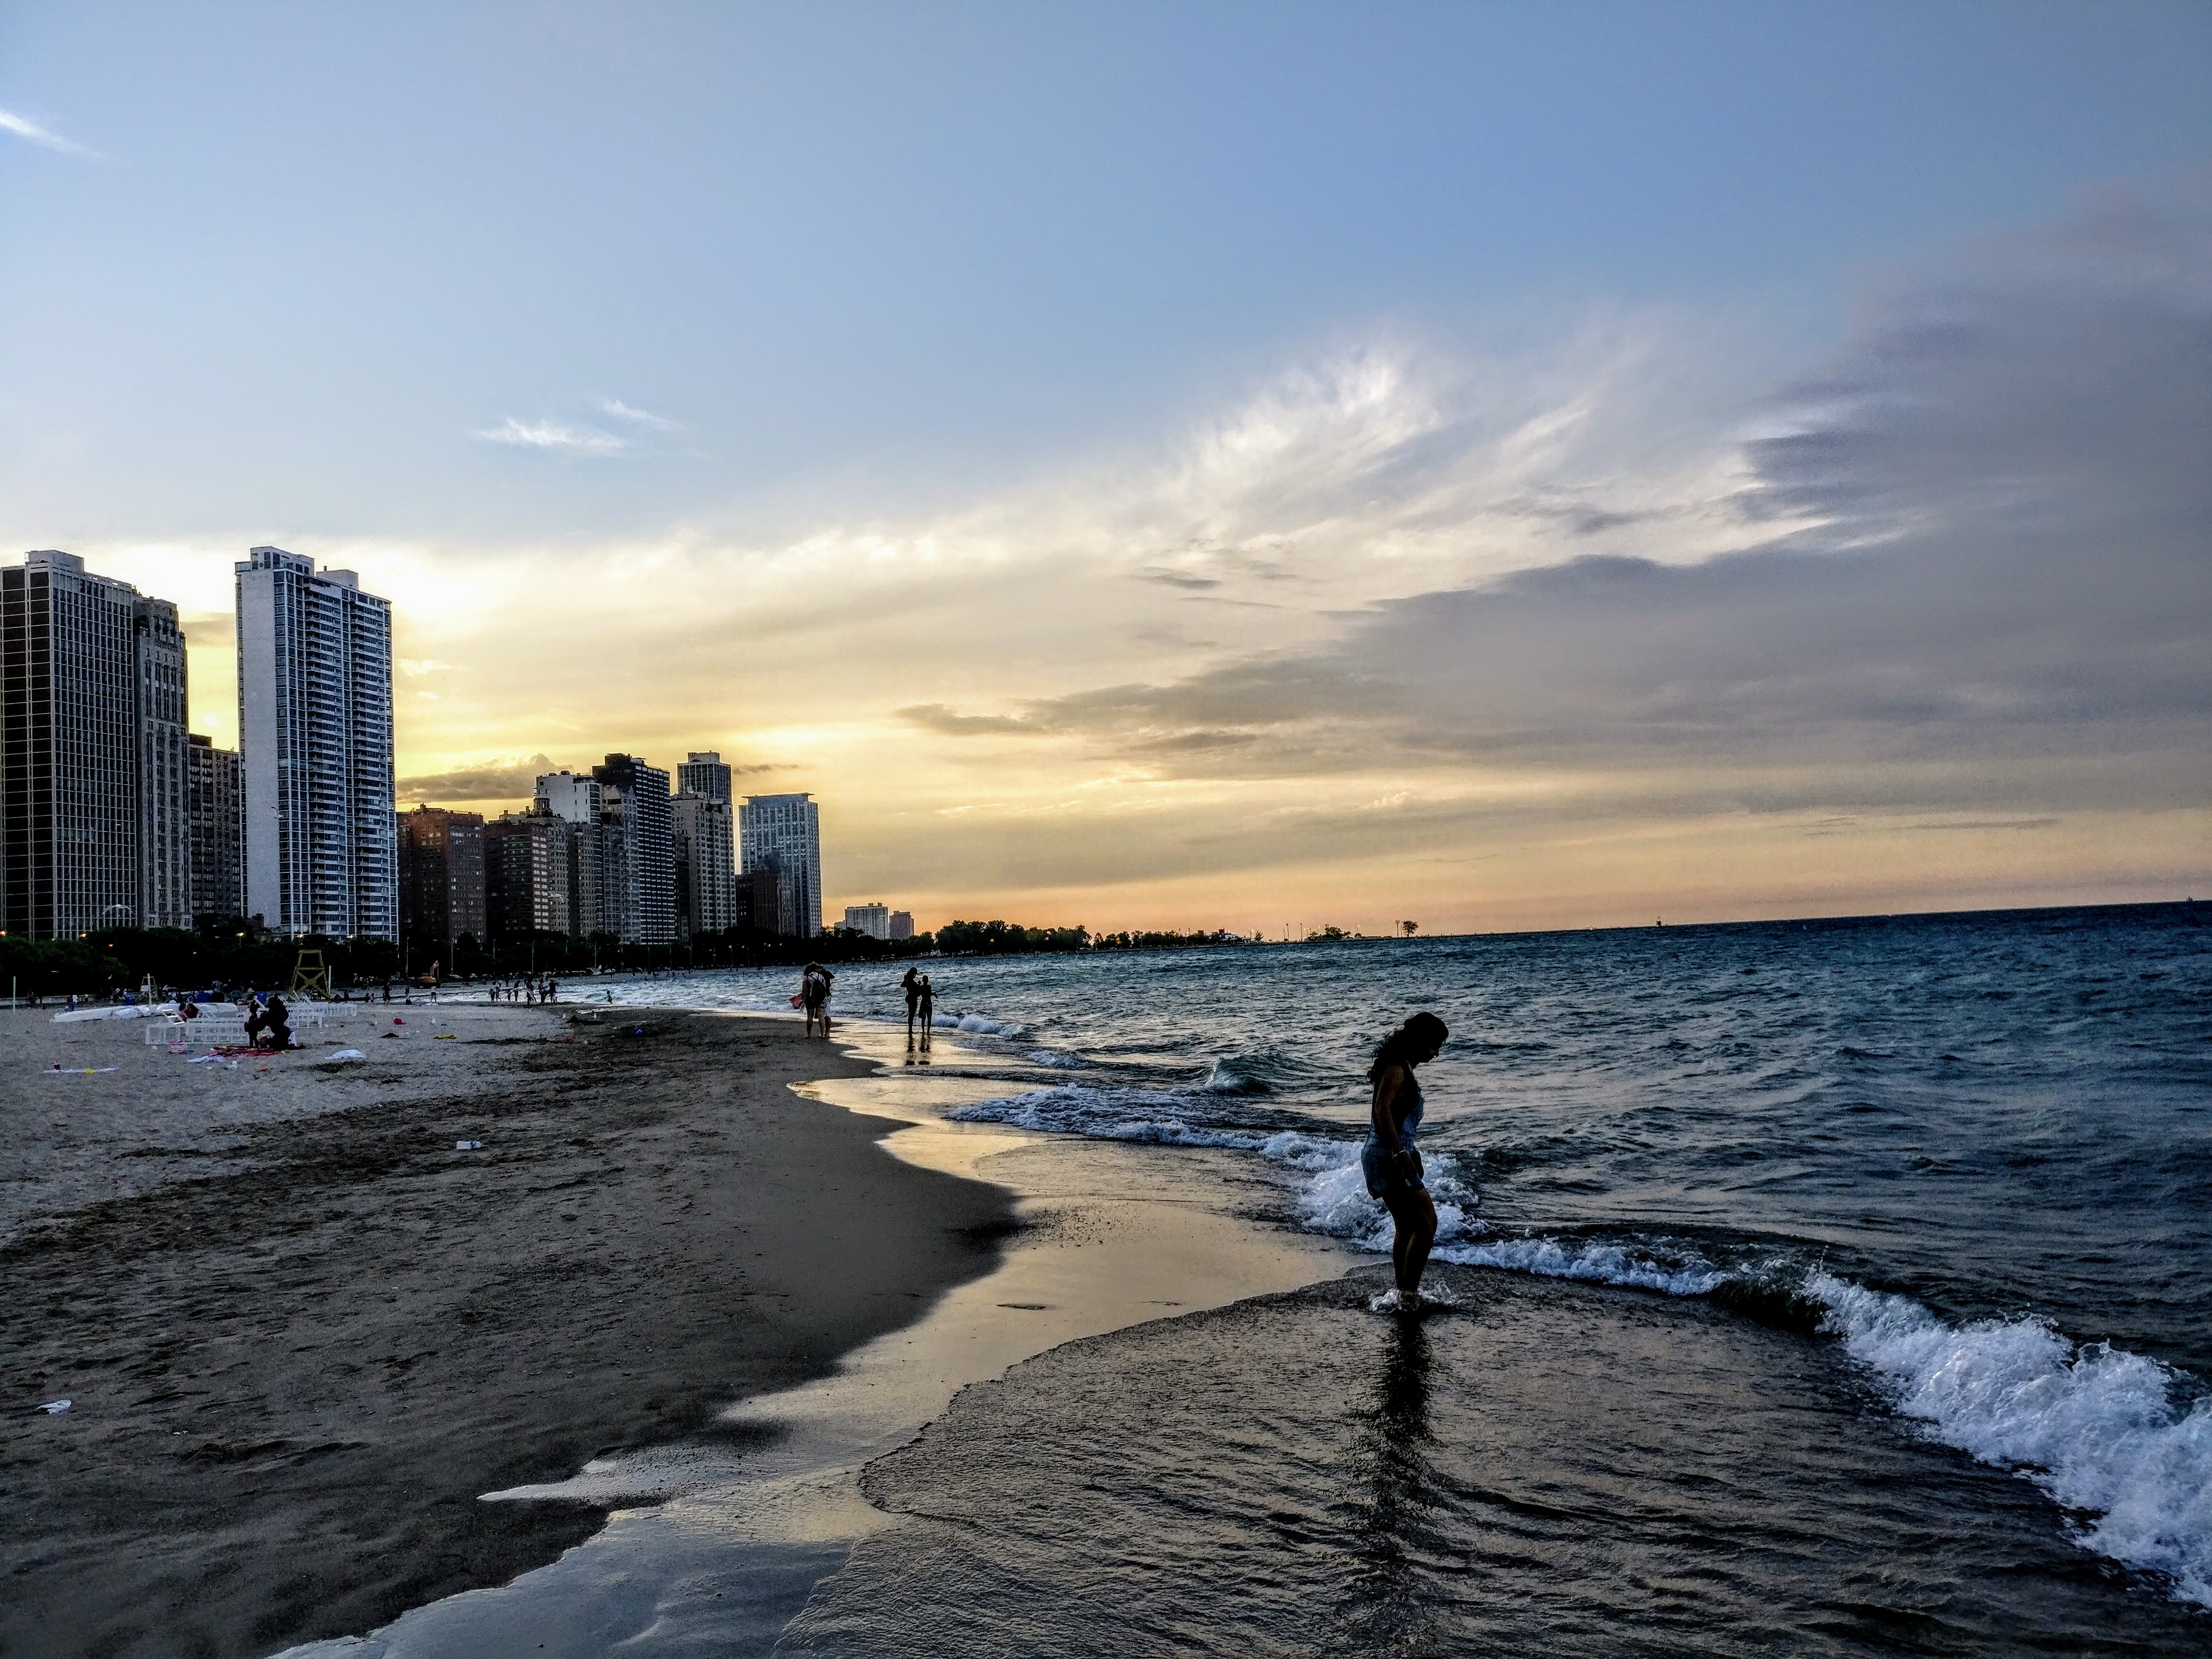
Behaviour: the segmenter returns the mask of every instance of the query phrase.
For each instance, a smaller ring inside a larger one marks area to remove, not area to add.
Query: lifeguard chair
[[[319,950],[302,949],[298,952],[289,992],[295,998],[305,997],[313,1000],[327,1001],[333,1000],[328,969]]]

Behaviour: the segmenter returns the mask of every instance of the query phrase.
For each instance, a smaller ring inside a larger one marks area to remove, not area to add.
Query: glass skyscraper
[[[58,550],[28,552],[21,565],[0,569],[0,931],[35,939],[70,938],[112,927],[186,927],[191,925],[191,795],[187,749],[185,646],[173,604],[143,596],[127,584],[86,573],[82,559]]]
[[[787,935],[813,937],[821,933],[822,895],[818,809],[808,793],[746,797],[740,813],[741,860],[743,872],[773,871],[777,878],[778,907],[775,931]]]

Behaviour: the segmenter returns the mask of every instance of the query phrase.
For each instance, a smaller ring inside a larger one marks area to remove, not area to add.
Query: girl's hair
[[[1449,1034],[1443,1022],[1433,1013],[1424,1011],[1411,1014],[1395,1031],[1386,1036],[1377,1047],[1367,1076],[1370,1082],[1378,1080],[1384,1068],[1392,1065],[1411,1067],[1431,1048],[1441,1046]]]

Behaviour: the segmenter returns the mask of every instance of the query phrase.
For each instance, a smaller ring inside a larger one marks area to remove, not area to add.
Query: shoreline
[[[114,1073],[36,1079],[1,1121],[13,1210],[0,1269],[31,1290],[0,1313],[15,1414],[2,1453],[12,1526],[0,1553],[0,1649],[55,1653],[253,1653],[374,1628],[423,1603],[514,1579],[600,1530],[606,1503],[479,1503],[482,1493],[569,1479],[596,1456],[687,1441],[757,1445],[770,1431],[716,1420],[732,1401],[799,1386],[993,1267],[1014,1214],[1010,1194],[896,1158],[881,1143],[902,1127],[797,1095],[789,1085],[867,1076],[874,1066],[775,1021],[657,1010],[545,1009],[455,1005],[411,1010],[401,1041],[370,1046],[334,1024],[311,1048],[231,1071],[147,1048],[134,1021],[55,1027],[30,1010],[0,1023],[0,1066],[116,1065]],[[369,1049],[367,1062],[322,1060],[324,1039]],[[73,1410],[51,1417],[31,1408],[66,1395]]]
[[[1006,1091],[1003,1065],[990,1078],[963,1070],[961,1049],[949,1042],[937,1051],[939,1066],[905,1065],[897,1027],[854,1019],[838,1036],[876,1066],[799,1085],[796,1091],[868,1122],[898,1120],[883,1148],[913,1167],[988,1182],[1014,1195],[1018,1224],[990,1271],[951,1289],[919,1318],[846,1353],[829,1372],[793,1386],[731,1397],[719,1415],[719,1432],[589,1461],[552,1482],[485,1493],[489,1506],[562,1498],[613,1510],[605,1528],[557,1560],[502,1586],[429,1602],[358,1638],[303,1644],[279,1659],[438,1659],[514,1651],[575,1659],[606,1653],[768,1652],[804,1607],[890,1518],[862,1494],[866,1467],[917,1437],[963,1394],[1048,1351],[1174,1316],[1330,1281],[1371,1260],[1325,1237],[1262,1220],[1281,1200],[1280,1183],[1235,1154],[1087,1140],[944,1118],[945,1107]]]

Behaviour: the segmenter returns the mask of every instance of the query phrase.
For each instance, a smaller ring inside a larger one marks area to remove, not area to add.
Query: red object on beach
[[[795,1008],[803,1006],[804,993],[792,995],[789,1005]]]
[[[404,1025],[404,1018],[395,1016],[392,1023],[395,1025]]]

